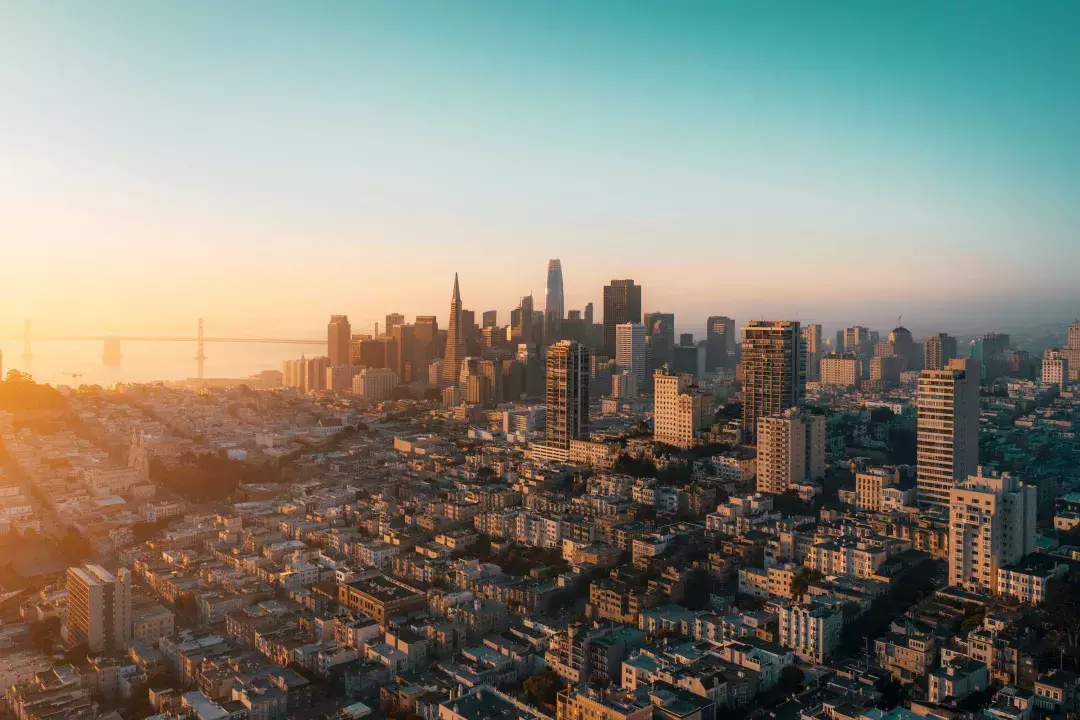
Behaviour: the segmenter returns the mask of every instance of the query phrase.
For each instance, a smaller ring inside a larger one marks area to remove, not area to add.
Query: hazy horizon
[[[566,309],[602,308],[602,286],[613,278],[632,278],[643,286],[643,311],[675,312],[678,330],[699,330],[708,315],[797,319],[833,327],[858,323],[887,332],[900,315],[918,337],[939,330],[964,335],[1028,324],[1065,323],[1080,315],[1080,133],[1080,45],[1072,36],[1080,15],[1078,4],[789,2],[586,3],[388,2],[298,4],[283,2],[13,2],[0,5],[0,158],[0,336],[21,336],[23,318],[33,318],[35,334],[194,334],[197,318],[205,317],[208,335],[321,337],[331,313],[347,313],[357,329],[392,312],[436,315],[444,327],[455,270],[467,310],[497,309],[503,324],[520,296],[533,293],[541,307],[547,260],[562,259]],[[222,349],[215,345],[207,365],[260,362],[312,348]],[[124,350],[139,369],[172,366],[168,355]],[[22,342],[3,339],[4,367],[19,367]]]

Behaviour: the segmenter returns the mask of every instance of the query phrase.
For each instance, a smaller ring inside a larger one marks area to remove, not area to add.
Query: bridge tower
[[[198,318],[197,348],[197,354],[195,358],[197,362],[197,378],[200,380],[204,379],[204,365],[206,358],[204,351],[204,341],[203,318]]]
[[[32,374],[32,344],[31,319],[26,318],[24,328],[24,349],[23,353],[24,367],[24,372],[28,374]]]

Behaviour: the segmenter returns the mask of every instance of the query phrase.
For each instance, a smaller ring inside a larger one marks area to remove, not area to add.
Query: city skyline
[[[8,165],[0,177],[0,235],[12,239],[0,277],[0,324],[11,327],[27,317],[59,331],[185,331],[198,316],[228,329],[314,331],[331,312],[378,320],[387,311],[445,316],[445,269],[458,264],[474,307],[509,311],[517,297],[544,289],[543,263],[561,257],[566,273],[565,308],[600,305],[602,286],[613,277],[632,277],[644,288],[643,311],[673,312],[682,326],[703,326],[706,316],[796,318],[829,326],[856,322],[884,328],[899,314],[916,333],[986,331],[1010,322],[1069,321],[1080,298],[1069,270],[1080,263],[1075,188],[1080,150],[1072,129],[1080,104],[1071,71],[1080,66],[1080,52],[1066,34],[1080,11],[1071,6],[1020,8],[1001,2],[969,8],[922,4],[884,8],[837,2],[840,15],[789,3],[781,13],[725,2],[621,12],[607,3],[540,8],[428,4],[425,28],[393,3],[337,6],[297,18],[289,9],[248,23],[243,2],[226,9],[112,2],[99,5],[11,3],[1,11],[0,52],[11,110],[0,119],[0,148]],[[323,283],[321,263],[359,269],[365,283]],[[393,282],[383,272],[407,256],[412,282]],[[490,53],[506,58],[492,72]]]

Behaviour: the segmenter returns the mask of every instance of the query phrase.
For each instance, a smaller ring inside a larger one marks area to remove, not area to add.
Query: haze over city
[[[1080,297],[1074,273],[1080,265],[1080,147],[1075,4],[832,3],[764,5],[733,3],[642,4],[629,9],[615,3],[326,3],[309,12],[288,3],[7,3],[0,7],[0,156],[0,231],[6,254],[0,268],[0,335],[19,335],[26,316],[44,333],[190,333],[199,316],[223,334],[317,336],[329,312],[372,321],[389,312],[444,315],[451,272],[460,271],[468,306],[508,314],[523,294],[541,295],[547,258],[560,257],[565,267],[567,309],[600,302],[602,286],[614,277],[631,277],[644,287],[645,309],[675,312],[680,327],[701,331],[706,317],[720,311],[736,318],[789,317],[841,327],[857,322],[890,328],[900,314],[915,332],[979,333],[1021,323],[1067,323]],[[1,345],[9,359],[22,352],[17,340]]]

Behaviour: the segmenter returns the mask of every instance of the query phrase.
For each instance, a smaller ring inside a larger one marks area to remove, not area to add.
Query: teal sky
[[[568,309],[600,301],[601,286],[612,277],[633,277],[644,286],[645,310],[675,311],[680,325],[701,325],[707,314],[881,324],[901,313],[926,332],[1025,314],[1049,320],[1070,319],[1080,304],[1080,4],[1069,2],[570,2],[525,0],[478,2],[45,2],[8,0],[0,5],[0,266],[0,326],[12,328],[26,315],[45,327],[96,330],[189,328],[203,314],[221,329],[319,331],[330,312],[347,312],[356,324],[391,312],[446,314],[454,269],[460,272],[465,307],[508,311],[522,293],[542,295],[547,258],[562,258]]]

